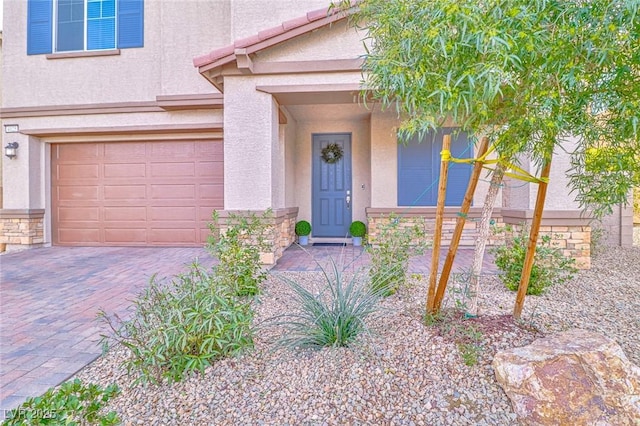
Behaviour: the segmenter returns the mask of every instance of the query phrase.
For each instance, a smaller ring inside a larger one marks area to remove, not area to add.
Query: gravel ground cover
[[[453,317],[441,327],[425,326],[422,320],[428,277],[413,276],[407,286],[382,302],[380,313],[369,321],[371,332],[353,347],[315,351],[294,351],[274,348],[273,342],[283,330],[273,327],[262,328],[256,336],[254,350],[236,358],[219,361],[202,375],[194,375],[180,383],[158,385],[134,386],[122,367],[122,361],[128,354],[121,348],[114,348],[78,374],[81,379],[105,385],[116,381],[123,393],[110,402],[109,409],[116,409],[125,424],[210,425],[235,424],[306,424],[509,425],[518,424],[508,399],[496,382],[490,363],[497,350],[525,345],[547,333],[577,327],[598,331],[618,341],[633,362],[640,363],[640,246],[628,249],[613,248],[602,251],[594,261],[592,270],[582,272],[571,282],[551,289],[545,296],[527,296],[522,322],[515,323],[510,316],[516,295],[506,290],[495,276],[484,277],[480,297],[481,317],[471,320]],[[263,293],[256,305],[256,323],[292,309],[291,292],[282,281],[272,276],[265,284]],[[457,342],[470,326],[476,331],[479,360],[475,366],[465,366]],[[310,288],[317,287],[321,281],[319,273],[286,273]],[[460,292],[450,291],[446,302],[449,307],[460,301]],[[451,290],[461,290],[464,285],[461,279]]]

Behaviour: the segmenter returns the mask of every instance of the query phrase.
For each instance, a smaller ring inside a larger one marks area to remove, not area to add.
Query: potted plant
[[[308,244],[308,238],[311,232],[311,225],[308,221],[302,220],[296,223],[295,228],[295,233],[299,238],[299,244],[305,246]]]
[[[353,246],[362,246],[362,239],[366,233],[366,226],[363,222],[359,221],[353,221],[350,226],[349,231],[352,237]]]

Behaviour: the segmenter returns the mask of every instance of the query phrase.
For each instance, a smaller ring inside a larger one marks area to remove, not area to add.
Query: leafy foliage
[[[293,302],[297,307],[297,312],[283,316],[279,325],[283,325],[286,331],[278,343],[282,346],[292,348],[305,348],[340,347],[349,346],[361,334],[367,330],[365,319],[376,311],[381,296],[376,293],[356,274],[347,280],[332,259],[331,264],[331,276],[323,267],[322,272],[324,279],[324,288],[319,294],[315,294],[294,280],[285,276],[281,277],[291,287],[295,295]]]
[[[350,226],[349,231],[352,237],[364,237],[366,233],[366,225],[361,221],[353,221]]]
[[[105,349],[111,340],[119,343],[131,350],[132,356],[126,363],[129,372],[136,371],[139,376],[137,381],[158,383],[162,378],[178,382],[188,373],[194,371],[203,372],[214,360],[235,354],[244,349],[252,346],[252,321],[253,313],[249,302],[236,296],[233,288],[228,286],[227,278],[208,273],[195,262],[186,273],[177,276],[169,283],[161,283],[153,276],[148,287],[133,301],[134,311],[131,320],[123,320],[116,315],[112,319],[102,310],[98,316],[111,328],[111,334],[101,336]]]
[[[260,292],[260,284],[267,278],[260,262],[260,253],[269,249],[267,236],[269,231],[268,225],[271,218],[271,211],[267,210],[260,218],[253,213],[245,215],[229,213],[223,228],[218,211],[213,211],[213,222],[209,224],[211,232],[208,247],[212,255],[219,260],[219,264],[214,267],[214,272],[220,281],[233,289],[238,296],[255,295]]]
[[[112,398],[118,395],[120,391],[117,385],[113,384],[104,388],[95,384],[84,384],[78,379],[61,384],[58,389],[50,388],[42,396],[30,398],[17,408],[9,412],[7,418],[2,424],[6,426],[37,425],[75,425],[84,424],[115,425],[120,424],[120,420],[114,410],[104,414],[103,409],[106,403]]]
[[[480,2],[473,0],[361,0],[353,13],[351,21],[367,30],[368,51],[363,68],[366,88],[376,100],[396,109],[404,118],[400,128],[400,136],[404,141],[414,134],[442,126],[449,118],[470,134],[487,134],[503,158],[512,162],[518,153],[528,153],[538,163],[546,163],[560,145],[572,154],[571,185],[580,204],[593,208],[597,216],[610,212],[612,204],[626,203],[630,188],[640,185],[640,161],[634,160],[640,149],[640,57],[637,47],[640,43],[640,2],[627,0],[551,1],[547,0],[508,0],[497,2]],[[587,165],[586,155],[592,149],[603,150],[597,162]],[[350,0],[336,2],[343,9],[353,11]]]
[[[544,235],[539,238],[527,292],[528,295],[539,295],[544,293],[547,288],[555,284],[560,284],[570,280],[577,271],[574,259],[564,257],[561,250],[553,245],[549,235]],[[527,249],[529,237],[529,229],[525,226],[521,226],[519,231],[515,231],[510,227],[505,227],[505,232],[514,234],[505,238],[505,245],[497,246],[490,250],[495,256],[495,263],[501,272],[501,277],[506,287],[513,292],[518,290]]]
[[[399,287],[405,283],[409,264],[409,260],[411,256],[422,254],[427,247],[426,236],[424,221],[420,218],[412,225],[406,223],[407,219],[403,219],[391,213],[388,223],[382,225],[372,244],[367,249],[371,256],[370,283],[374,292],[387,296],[394,294]]]
[[[311,231],[311,224],[307,221],[301,220],[303,221],[298,221],[295,226],[295,234],[298,236],[306,236],[310,235]]]

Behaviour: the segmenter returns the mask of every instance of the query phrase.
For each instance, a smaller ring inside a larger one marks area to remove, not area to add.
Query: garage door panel
[[[102,148],[99,144],[64,144],[62,145],[55,145],[52,158],[66,158],[73,159],[73,161],[82,163],[93,159],[97,159],[101,156]]]
[[[169,184],[163,185],[157,185],[153,184],[155,185],[151,185],[151,189],[150,198],[155,199],[163,200],[164,199],[194,199],[196,194],[195,193],[195,185],[192,184],[188,185],[173,185]]]
[[[133,161],[146,161],[147,153],[147,147],[148,143],[144,142],[133,143],[131,142],[126,143],[117,143],[95,144],[96,145],[104,145],[104,159],[106,163],[116,164],[123,163],[129,163]]]
[[[151,145],[151,154],[150,156],[151,160],[164,159],[176,159],[187,158],[192,159],[196,158],[196,152],[194,142],[156,142]]]
[[[61,221],[85,221],[97,222],[99,219],[99,214],[100,210],[99,207],[87,207],[76,206],[72,207],[60,207],[57,209],[58,217]]]
[[[134,163],[130,164],[104,164],[104,176],[106,179],[113,178],[144,178],[146,175],[146,163]]]
[[[122,221],[126,222],[135,221],[140,221],[145,222],[147,219],[147,208],[143,206],[141,207],[116,207],[106,206],[103,208],[104,214],[104,220],[108,222],[109,221]]]
[[[213,209],[223,209],[223,145],[221,141],[173,141],[169,142],[97,143],[52,145],[52,183],[54,244],[69,245],[205,245],[209,232],[208,227]]]
[[[222,181],[224,174],[224,169],[221,167],[219,162],[215,162],[199,162],[196,166],[196,172],[198,176],[203,177],[212,178],[216,178]]]
[[[202,184],[199,186],[200,198],[207,200],[217,200],[221,199],[221,196],[223,188],[223,184],[213,184],[215,185],[207,184]]]
[[[97,241],[100,241],[100,230],[94,228],[88,229],[84,229],[79,226],[72,229],[59,229],[57,235],[58,233],[58,242],[61,244],[73,244],[84,243],[90,245]]]
[[[79,186],[68,186],[58,187],[57,195],[59,200],[63,201],[68,200],[98,200],[98,186]]]
[[[183,245],[193,242],[196,238],[196,230],[192,228],[188,229],[174,229],[152,228],[149,233],[149,238],[151,243],[159,243]]]
[[[128,229],[117,228],[115,229],[105,229],[104,233],[105,237],[105,242],[108,243],[120,244],[125,243],[133,243],[146,244],[146,236],[147,232],[146,228]]]
[[[104,186],[104,200],[144,200],[147,198],[146,195],[147,189],[145,185],[113,185],[109,186]]]
[[[194,162],[185,162],[181,163],[155,163],[151,164],[151,177],[160,177],[164,178],[169,177],[195,177],[195,166]]]
[[[58,169],[58,180],[71,179],[90,179],[92,178],[97,179],[99,176],[99,164],[71,164],[67,165],[61,166]]]
[[[175,206],[173,207],[154,207],[150,208],[150,219],[154,221],[165,221],[170,222],[183,221],[187,221],[191,223],[196,220],[196,207],[183,207]]]

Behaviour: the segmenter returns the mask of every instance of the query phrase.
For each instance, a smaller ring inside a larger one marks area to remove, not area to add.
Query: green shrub
[[[571,279],[577,271],[575,267],[575,260],[564,257],[560,248],[552,246],[550,235],[543,235],[539,237],[530,278],[527,290],[527,295],[539,295],[544,293],[547,288],[557,283],[563,283]],[[505,227],[506,236],[504,245],[496,246],[489,250],[495,257],[495,263],[501,272],[500,276],[506,287],[513,292],[518,290],[527,249],[529,238],[529,227],[522,225],[519,231],[514,231],[512,227]]]
[[[295,296],[293,302],[297,307],[297,312],[278,317],[282,320],[278,324],[284,326],[285,333],[278,342],[279,345],[290,348],[307,348],[340,347],[347,346],[353,342],[359,335],[367,330],[365,322],[366,318],[377,310],[380,295],[374,293],[368,285],[356,274],[347,281],[338,269],[335,262],[331,259],[332,271],[330,276],[323,268],[324,288],[319,294],[314,294],[294,280],[284,276],[280,277],[293,289]]]
[[[6,412],[7,417],[2,426],[35,425],[67,425],[88,424],[111,425],[120,424],[120,420],[114,410],[104,414],[102,411],[106,403],[120,392],[118,386],[114,384],[110,385],[105,388],[94,384],[85,385],[78,379],[61,384],[58,389],[50,388],[42,396],[30,398],[16,409]]]
[[[214,267],[214,272],[222,282],[230,287],[238,295],[242,296],[258,294],[262,283],[267,277],[261,265],[260,252],[269,250],[267,235],[269,231],[268,223],[272,219],[270,210],[259,217],[252,213],[247,215],[229,214],[226,220],[225,229],[222,228],[218,212],[214,211],[213,216],[213,222],[209,224],[210,232],[208,248],[212,255],[219,260],[219,264]]]
[[[428,245],[426,241],[426,234],[423,220],[419,218],[418,222],[410,226],[403,225],[401,219],[392,214],[389,218],[389,222],[380,228],[380,231],[372,245],[367,249],[371,257],[370,279],[373,291],[387,296],[395,293],[398,288],[405,283],[410,257],[423,254]]]
[[[253,342],[251,325],[253,313],[249,301],[237,297],[228,286],[220,282],[218,277],[203,270],[198,264],[194,262],[187,273],[176,276],[170,283],[160,283],[153,276],[148,287],[133,301],[134,311],[131,320],[121,320],[117,315],[111,318],[102,310],[99,315],[110,327],[111,335],[103,335],[102,340],[105,350],[110,340],[125,345],[133,355],[125,364],[129,372],[136,371],[138,375],[137,381],[158,383],[163,377],[171,381],[179,381],[188,373],[194,371],[203,372],[214,360],[231,355],[251,346]]]
[[[306,236],[310,235],[312,228],[311,229],[311,224],[307,221],[301,220],[296,223],[295,228],[295,234],[298,236]]]
[[[366,233],[366,226],[363,222],[359,221],[353,221],[350,226],[349,231],[352,237],[364,237]]]

